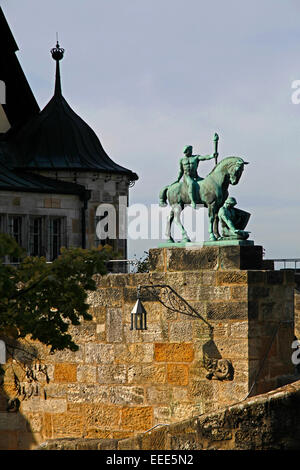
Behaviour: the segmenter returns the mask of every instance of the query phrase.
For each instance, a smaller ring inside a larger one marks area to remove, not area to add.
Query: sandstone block
[[[96,324],[91,322],[85,323],[85,322],[75,326],[71,325],[69,328],[69,332],[71,335],[73,340],[76,344],[94,341],[97,339],[96,334]]]
[[[77,368],[77,378],[78,382],[95,383],[96,381],[96,370],[97,372],[96,366],[86,365],[79,365]]]
[[[181,288],[179,289],[184,288],[187,284],[195,286],[199,285],[201,282],[202,276],[200,272],[170,272],[166,273],[166,278],[167,284],[171,285],[175,290]]]
[[[143,431],[147,430],[151,428],[153,424],[153,409],[149,405],[145,407],[123,407],[121,414],[121,428],[125,429],[137,431]]]
[[[234,286],[230,288],[231,292],[231,298],[234,300],[247,301],[248,299],[248,287],[246,286],[241,285],[239,286]]]
[[[194,357],[194,351],[193,344],[189,343],[157,343],[154,345],[155,349],[155,360],[159,362],[191,362]]]
[[[147,323],[148,327],[153,323],[159,323],[162,312],[168,311],[167,309],[162,306],[162,304],[156,301],[145,301],[143,300],[144,298],[142,294],[142,299],[144,307],[147,313]]]
[[[21,407],[21,411],[27,414],[29,412],[57,413],[64,413],[67,409],[67,403],[66,399],[60,398],[55,399],[55,398],[45,400],[41,398],[30,398],[32,399],[23,401]]]
[[[176,406],[172,407],[171,415],[172,417],[172,422],[174,422],[188,419],[192,417],[202,413],[203,408],[202,405],[184,404],[176,404]]]
[[[207,302],[207,318],[212,320],[233,319],[248,319],[248,302],[236,301],[228,302],[219,301],[221,302]]]
[[[97,368],[98,380],[99,383],[106,384],[110,384],[117,383],[115,384],[125,383],[126,381],[127,376],[126,372],[126,366],[124,365],[105,365],[103,364]]]
[[[86,363],[90,364],[95,363],[112,363],[114,358],[114,352],[113,345],[111,344],[105,344],[89,343],[85,345],[85,357]]]
[[[188,320],[184,321],[179,321],[171,323],[169,327],[169,338],[170,342],[174,343],[177,342],[191,342],[193,337],[193,326],[192,321],[186,321]]]
[[[166,326],[160,323],[152,323],[154,324],[149,323],[147,329],[148,330],[145,330],[141,331],[141,340],[146,343],[151,343],[161,341],[163,341],[167,339],[164,327]]]
[[[215,340],[216,346],[220,352],[221,356],[225,359],[234,359],[232,358],[240,359],[244,359],[248,357],[248,338],[236,338],[231,336],[227,338],[219,338]]]
[[[149,252],[149,259],[150,271],[165,271],[164,251],[160,249],[150,249]]]
[[[171,410],[169,406],[155,406],[154,409],[154,424],[163,423],[169,423],[171,419]]]
[[[85,421],[87,429],[93,428],[103,429],[119,429],[120,423],[121,409],[118,407],[110,405],[88,404],[84,406],[84,411]]]
[[[224,246],[219,248],[219,262],[220,268],[224,270],[228,270],[232,269],[234,270],[239,269],[243,270],[246,269],[250,270],[255,269],[257,270],[262,268],[262,259],[263,253],[262,246],[230,246],[226,247]]]
[[[217,280],[217,284],[220,285],[232,285],[236,284],[240,285],[243,284],[247,284],[248,276],[248,275],[247,271],[218,271],[216,274]]]
[[[96,274],[92,277],[95,281],[97,287],[99,288],[110,287],[111,274],[106,275]],[[89,293],[92,294],[92,293],[93,292]]]
[[[179,364],[167,364],[167,379],[169,384],[174,385],[183,386],[188,384],[189,378],[189,372],[188,367],[187,365]]]
[[[63,383],[54,383],[53,381],[49,381],[51,382],[45,387],[44,386],[44,391],[46,395],[47,399],[50,398],[66,398],[67,390],[67,384]]]
[[[108,403],[110,395],[110,390],[108,386],[101,386],[94,384],[87,384],[81,383],[83,384],[74,384],[68,385],[67,396],[68,403]]]
[[[42,419],[42,415],[38,413],[28,413],[25,418],[26,418],[26,427],[29,432],[36,433],[40,433],[42,430],[43,421]]]
[[[112,307],[122,307],[123,288],[109,288],[99,288],[95,291],[91,292],[88,297],[89,304],[95,307],[99,306]]]
[[[71,437],[82,437],[83,433],[83,419],[84,419],[83,415],[79,414],[71,413],[73,414],[65,413],[54,414],[52,418],[53,428],[53,438],[66,437],[66,436]]]
[[[107,329],[107,341],[110,343],[117,342],[121,342],[122,340],[123,335],[122,314],[122,309],[120,308],[108,308],[107,311],[107,323],[106,321]]]
[[[128,386],[115,386],[110,388],[110,393],[109,397],[112,404],[119,405],[135,405],[144,403],[144,390],[142,387]]]
[[[128,274],[122,274],[117,273],[113,274],[110,274],[110,286],[113,287],[123,287],[129,284],[130,282],[130,277],[132,277],[132,275]]]
[[[42,434],[44,438],[44,439],[48,439],[52,438],[52,419],[53,415],[50,413],[43,413],[42,418],[43,421]]]
[[[118,443],[123,440],[134,436],[134,432],[132,431],[112,431],[111,434],[111,440],[114,439],[116,440],[116,450],[118,447]],[[111,450],[112,446],[111,448],[112,443],[110,443],[110,447],[104,447],[103,443],[101,443],[101,448],[100,446],[99,450]]]
[[[150,281],[151,274],[147,273],[136,273],[132,274],[128,274],[128,282],[125,284],[128,285],[136,287],[139,285],[147,285],[151,282]]]
[[[214,381],[208,381],[204,376],[203,379],[192,379],[188,387],[189,391],[189,396],[200,401],[202,403],[210,401],[215,401],[216,397],[217,389],[217,383]]]
[[[68,383],[76,382],[77,380],[77,365],[75,364],[57,363],[59,364],[55,364],[54,373],[54,378],[55,382]]]
[[[167,442],[168,444],[169,439],[168,438],[168,430],[164,428],[162,429],[156,429],[148,433],[144,434],[143,438],[141,441],[141,450],[152,450],[150,449],[163,450],[169,448]]]
[[[190,397],[188,395],[188,391],[187,387],[183,386],[183,387],[178,386],[180,387],[172,387],[171,396],[173,402],[177,402],[181,403],[190,401]]]
[[[216,286],[200,285],[195,287],[193,286],[185,287],[181,294],[183,298],[190,301],[194,300],[198,301],[217,300],[229,300],[231,297],[231,292],[229,287],[225,286]]]
[[[166,381],[166,370],[165,365],[155,364],[147,364],[143,365],[128,365],[128,384],[138,384],[142,385],[147,384],[164,384]]]
[[[219,285],[217,281],[217,274],[219,273],[212,271],[202,271],[202,284],[205,285],[211,285],[209,286]]]
[[[119,363],[127,364],[138,363],[150,363],[153,361],[154,353],[154,348],[153,344],[149,343],[140,343],[126,344],[122,343],[114,345],[114,362]]]
[[[93,316],[93,320],[98,323],[102,323],[104,324],[106,320],[106,307],[104,306],[100,306],[94,307],[96,306],[90,306],[89,311],[89,313]]]
[[[249,327],[248,322],[244,321],[240,321],[242,322],[232,322],[230,326],[230,336],[237,338],[248,338],[249,331]]]
[[[168,404],[168,403],[170,399],[170,392],[167,386],[151,386],[147,388],[146,393],[146,397],[148,404]]]
[[[87,428],[87,430],[85,432],[85,439],[97,439],[101,444],[102,440],[108,441],[107,440],[111,439],[112,433],[110,430],[106,430],[95,428]]]
[[[164,247],[166,259],[165,264],[167,271],[190,271],[202,269],[208,269],[215,270],[217,266],[218,262],[218,248],[214,247],[204,247],[200,249],[196,248],[187,249],[181,248],[173,248],[169,249],[165,248]]]
[[[187,450],[198,450],[202,449],[203,445],[198,442],[197,437],[195,434],[186,434],[188,433],[181,435],[171,436],[171,441],[170,448],[172,449],[189,451]]]
[[[81,363],[84,361],[84,347],[83,347],[79,345],[79,350],[75,352],[68,350],[58,351],[54,354],[47,357],[47,361],[54,363],[72,363],[76,364]]]

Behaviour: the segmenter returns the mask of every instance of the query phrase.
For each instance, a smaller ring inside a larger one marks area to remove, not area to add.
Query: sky
[[[213,134],[219,133],[219,159],[233,155],[240,156],[249,162],[238,185],[230,187],[230,195],[237,199],[238,207],[252,213],[247,228],[255,244],[263,245],[267,258],[300,258],[299,236],[300,228],[299,208],[300,204],[300,104],[293,103],[293,82],[300,79],[300,3],[296,0],[253,0],[249,2],[238,0],[99,0],[0,0],[1,5],[19,47],[18,58],[40,107],[44,107],[53,94],[55,65],[48,51],[55,46],[57,32],[60,44],[66,51],[61,67],[63,94],[73,109],[94,129],[106,151],[113,160],[137,173],[140,177],[130,192],[130,204],[157,204],[160,189],[177,178],[179,161],[184,145],[193,145],[195,154],[209,154],[213,152]],[[157,245],[157,240],[129,240],[129,257]],[[199,174],[204,177],[214,167],[212,162],[200,162]]]

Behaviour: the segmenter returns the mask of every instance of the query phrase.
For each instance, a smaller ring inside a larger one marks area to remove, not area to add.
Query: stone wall
[[[43,364],[47,366],[49,382],[41,372],[38,386],[32,395],[19,396],[21,403],[19,413],[5,413],[6,399],[15,393],[14,381],[16,373],[26,391],[29,385],[25,374],[14,364],[14,371],[6,374],[0,409],[0,447],[5,448],[34,448],[43,441],[56,438],[117,439],[130,438],[159,424],[170,424],[204,414],[243,400],[248,396],[274,389],[282,377],[293,372],[291,360],[291,344],[294,333],[293,327],[294,277],[289,271],[267,271],[258,268],[261,258],[261,250],[256,247],[251,256],[246,253],[253,269],[246,269],[247,263],[239,246],[232,250],[209,249],[186,252],[176,248],[169,250],[150,250],[151,272],[143,274],[112,274],[97,278],[98,290],[88,295],[93,320],[71,328],[72,335],[79,348],[77,352],[65,351],[50,355],[47,348],[31,343]],[[131,311],[137,299],[137,286],[151,284],[168,284],[203,318],[191,317],[168,309],[147,291],[143,294],[143,303],[147,312],[147,330],[141,331],[131,330]],[[226,359],[232,364],[233,374],[219,381],[209,368],[221,359]]]
[[[118,442],[117,449],[122,450],[149,450],[153,449],[194,450],[298,450],[300,445],[300,381],[294,383],[234,405],[228,406],[215,412],[210,413],[175,424],[154,430],[147,434],[139,436],[133,439],[128,439]],[[111,443],[113,449],[114,443]]]
[[[278,389],[246,400],[209,413],[176,423],[154,429],[148,433],[124,440],[82,439],[56,439],[45,442],[39,448],[45,450],[136,450],[271,450],[298,450],[300,445],[300,380],[292,384],[284,386]]]

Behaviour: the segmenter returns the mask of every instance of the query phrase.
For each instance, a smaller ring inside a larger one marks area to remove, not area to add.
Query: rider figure
[[[205,160],[209,160],[219,155],[217,153],[205,156],[197,155],[192,155],[193,147],[189,145],[184,147],[183,151],[184,155],[180,160],[180,169],[178,177],[176,181],[177,183],[183,177],[186,182],[188,190],[188,194],[190,198],[192,207],[196,209],[195,192],[195,182],[202,180],[199,176],[197,172],[199,161]]]

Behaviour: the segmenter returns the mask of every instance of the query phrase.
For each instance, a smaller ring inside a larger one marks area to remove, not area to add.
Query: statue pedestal
[[[181,245],[176,243],[172,244],[166,244],[156,249],[150,249],[149,256],[151,271],[177,271],[210,269],[211,270],[222,269],[226,270],[235,269],[263,269],[263,247],[255,245],[250,241],[235,240],[231,241],[224,240],[219,242],[216,241],[200,243],[199,244],[190,242]]]
[[[149,250],[150,274],[153,283],[162,282],[170,285],[186,300],[198,310],[213,328],[213,335],[205,341],[205,324],[199,320],[199,336],[197,340],[198,356],[203,362],[206,356],[211,360],[224,359],[232,361],[235,372],[233,382],[240,390],[244,389],[244,396],[240,395],[239,400],[250,394],[262,393],[283,384],[289,374],[293,374],[294,367],[291,361],[291,345],[294,338],[294,270],[284,270],[276,271],[270,264],[263,260],[263,247],[249,244],[224,246],[218,242],[208,246],[188,244],[184,247],[166,247]],[[225,389],[219,384],[219,389],[215,399],[218,404],[224,399]],[[203,392],[204,384],[197,377],[193,386],[198,387],[199,397]],[[182,317],[178,326],[178,331],[185,328]],[[233,390],[231,395],[237,397]]]

